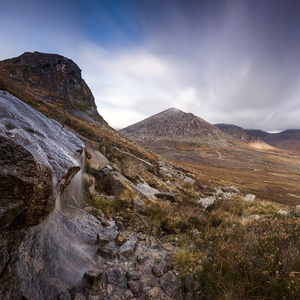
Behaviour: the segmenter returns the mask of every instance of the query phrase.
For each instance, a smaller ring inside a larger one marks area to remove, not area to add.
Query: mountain
[[[95,104],[95,100],[91,91],[81,76],[81,69],[72,60],[57,54],[51,54],[36,52],[26,52],[18,57],[5,60],[0,62],[0,89],[5,89],[21,99],[27,98],[29,102],[32,95],[49,103],[58,102],[63,102],[64,108],[74,115],[93,121],[97,121],[103,124],[107,124],[98,112]]]
[[[187,113],[175,108],[170,108],[125,128],[120,130],[121,133],[133,140],[142,142],[153,141],[160,141],[164,140],[173,141],[207,143],[215,145],[225,145],[233,141],[230,136],[226,135],[220,130],[214,126],[199,117],[198,117],[191,113]]]
[[[247,134],[244,129],[238,126],[232,124],[228,124],[220,123],[218,124],[214,124],[214,126],[218,128],[222,131],[236,138],[247,141],[256,141],[257,139],[257,137]]]

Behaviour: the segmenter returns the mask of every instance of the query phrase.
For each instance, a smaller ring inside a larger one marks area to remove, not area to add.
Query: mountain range
[[[120,130],[121,133],[136,141],[143,143],[151,141],[160,141],[165,140],[172,141],[199,142],[217,146],[236,145],[238,140],[248,143],[253,142],[260,143],[264,142],[274,147],[291,150],[300,151],[300,130],[288,130],[278,133],[270,133],[260,130],[248,130],[232,124],[211,124],[197,116],[191,113],[187,113],[175,108],[171,108],[166,110]]]

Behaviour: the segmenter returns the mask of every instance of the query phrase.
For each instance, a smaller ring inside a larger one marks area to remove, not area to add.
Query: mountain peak
[[[214,143],[214,141],[223,139],[223,133],[214,126],[199,117],[198,117],[191,113],[186,113],[176,108],[171,108],[152,116],[144,120],[120,130],[121,133],[136,141],[159,140],[173,140],[182,141],[195,140],[202,141],[206,140]]]

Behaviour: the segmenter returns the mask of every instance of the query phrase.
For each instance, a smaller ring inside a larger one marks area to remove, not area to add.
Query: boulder
[[[286,216],[288,215],[288,212],[283,210],[279,210],[275,213],[277,213],[277,215]]]
[[[200,198],[197,202],[205,209],[206,209],[210,206],[214,204],[215,200],[216,200],[214,196],[207,196],[209,197]]]
[[[89,151],[92,155],[92,158],[90,159],[89,172],[94,175],[96,175],[104,168],[110,163],[108,159],[100,152],[96,150],[92,149],[89,149]]]
[[[246,201],[253,202],[255,200],[256,196],[253,194],[247,194],[242,198]]]
[[[84,274],[82,281],[82,285],[85,290],[92,291],[96,291],[100,289],[100,285],[103,280],[104,274],[101,270],[90,270]]]
[[[143,290],[143,286],[141,282],[139,281],[128,281],[128,286],[133,294],[133,295],[138,296],[140,296],[141,295]]]
[[[183,182],[189,185],[193,185],[195,182],[195,180],[190,177],[186,176],[188,177],[185,177],[183,181],[185,181]]]
[[[126,242],[121,246],[119,250],[119,254],[120,254],[128,258],[128,257],[133,256],[137,248],[138,242],[137,236],[135,235],[131,235]]]
[[[172,202],[177,202],[178,194],[171,192],[160,192],[155,194],[156,197],[164,200],[168,200]]]
[[[141,276],[139,272],[135,271],[129,271],[126,273],[126,277],[128,281],[135,281],[140,280]]]
[[[166,262],[164,261],[162,261],[158,264],[153,266],[152,268],[152,272],[156,277],[160,277],[164,275],[168,270],[168,266]]]
[[[107,274],[108,283],[115,285],[116,285],[125,281],[125,279],[124,272],[119,268],[115,269],[113,269],[108,271]]]
[[[146,300],[153,300],[160,299],[161,290],[157,287],[155,287],[151,289],[146,292]]]
[[[136,198],[135,197],[132,201],[132,205],[134,210],[139,213],[145,212],[146,208],[144,201],[140,199]]]
[[[176,276],[172,271],[168,271],[162,278],[161,276],[160,282],[162,290],[170,297],[173,299],[183,299],[183,297],[180,289],[179,280]]]
[[[300,216],[300,205],[297,206],[290,210],[287,214],[287,216],[292,218],[293,217],[299,218]]]
[[[69,184],[71,180],[80,168],[78,158],[85,145],[73,134],[65,129],[55,120],[49,119],[15,97],[7,93],[0,91],[0,145],[1,149],[0,158],[0,229],[13,224],[14,226],[25,227],[36,225],[44,220],[54,207],[55,201],[59,193]]]
[[[118,160],[120,164],[121,169],[121,173],[130,178],[134,178],[145,171],[153,169],[153,165],[150,163],[144,160],[139,158],[134,155],[127,152],[121,150],[115,147],[112,147],[112,151],[114,155]]]

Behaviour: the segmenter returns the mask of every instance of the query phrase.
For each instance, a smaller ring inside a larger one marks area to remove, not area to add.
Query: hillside
[[[225,133],[226,133],[234,137],[245,141],[252,142],[264,142],[271,146],[282,149],[291,150],[299,152],[300,150],[300,130],[286,130],[282,132],[276,133],[269,133],[261,130],[255,129],[250,130],[248,129],[244,129],[238,126],[230,124],[215,124],[215,126]]]
[[[243,191],[250,191],[262,198],[283,203],[295,204],[299,201],[290,194],[298,195],[300,191],[298,187],[298,172],[299,164],[298,155],[271,146],[258,137],[253,137],[239,127],[232,125],[217,125],[217,127],[190,113],[185,113],[179,110],[171,108],[121,130],[120,132],[137,142],[142,146],[158,154],[200,171],[203,183],[216,184],[234,184]],[[292,194],[289,190],[296,191]]]
[[[246,141],[259,141],[259,136],[254,136],[247,134],[245,130],[242,128],[238,126],[232,124],[228,124],[220,123],[218,124],[214,124],[215,127],[228,134],[231,135],[236,138]]]
[[[259,137],[264,141],[269,144],[275,147],[283,149],[292,150],[299,152],[300,152],[300,130],[287,130],[277,133],[270,133],[258,130],[245,130],[246,133],[251,136],[255,137]]]

